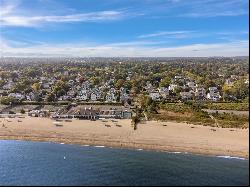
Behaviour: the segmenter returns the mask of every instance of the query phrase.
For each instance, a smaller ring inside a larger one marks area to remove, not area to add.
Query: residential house
[[[71,100],[72,98],[73,97],[66,95],[62,95],[64,96],[61,96],[57,99],[60,101]]]
[[[0,97],[1,97],[7,92],[5,90],[1,89],[0,90]]]
[[[64,71],[63,74],[64,76],[68,76],[69,74],[69,72],[68,71]]]
[[[127,81],[130,81],[131,79],[128,75],[126,78]]]
[[[207,99],[214,101],[219,101],[221,97],[217,88],[218,87],[209,87],[209,93],[207,93]]]
[[[164,97],[164,99],[168,97],[166,96],[169,96],[169,89],[166,87],[160,87],[159,90],[159,92],[163,99]]]
[[[87,90],[84,88],[82,89],[81,90],[78,94],[76,98],[77,99],[81,101],[85,101],[88,100],[89,97],[88,90]]]
[[[145,90],[149,93],[152,92],[154,88],[150,82],[151,81],[147,81],[146,84],[145,88],[144,86]]]
[[[210,87],[208,88],[209,92],[213,93],[218,92],[218,88],[216,87]]]
[[[51,87],[49,83],[44,83],[41,85],[43,89],[49,89]]]
[[[88,94],[86,93],[82,93],[84,94],[78,95],[77,94],[76,99],[81,101],[85,101],[88,100]]]
[[[42,76],[41,75],[40,80],[43,81],[47,80],[47,78]]]
[[[154,92],[150,92],[149,96],[153,99],[151,100],[158,101],[160,100],[160,93],[156,91],[152,91]]]
[[[34,93],[33,92],[29,92],[31,93],[26,94],[26,99],[29,101],[34,101],[35,99],[36,98]]]
[[[83,87],[81,88],[88,89],[89,89],[90,85],[90,82],[88,81],[84,81],[86,82],[83,82],[81,86]]]
[[[97,94],[94,92],[92,92],[90,96],[90,99],[93,101],[97,101]]]
[[[67,95],[73,98],[74,96],[75,98],[76,92],[73,90],[69,90],[67,93]]]
[[[120,102],[127,102],[128,101],[130,97],[129,98],[129,94],[125,93],[121,93],[120,100]]]
[[[25,96],[23,94],[19,93],[11,93],[7,96],[10,97],[12,97],[19,100],[25,99]]]
[[[226,79],[225,82],[226,85],[229,86],[233,86],[233,81],[230,79]]]
[[[123,94],[127,92],[127,89],[123,87],[120,88],[120,93]]]
[[[176,88],[178,88],[178,85],[173,83],[171,83],[168,88],[169,90],[174,91],[175,91]]]
[[[68,84],[71,86],[73,86],[75,82],[75,81],[71,79],[71,80],[68,81]]]
[[[75,90],[79,90],[77,91],[81,90],[81,86],[77,85],[75,88],[77,89]]]
[[[3,86],[4,91],[5,90],[9,90],[13,88],[15,84],[13,83],[15,82],[10,81],[8,82],[4,85]]]
[[[116,92],[115,88],[111,87],[113,88],[110,88],[109,92],[112,93],[116,93]]]
[[[205,98],[206,96],[206,90],[202,87],[200,88],[196,88],[195,93],[195,97],[200,100]]]
[[[192,99],[192,93],[190,92],[180,92],[180,95],[183,100],[188,100]]]
[[[196,86],[195,82],[191,81],[192,82],[187,82],[187,86],[192,89],[195,90]]]
[[[207,99],[214,101],[219,101],[221,97],[219,93],[220,92],[209,92],[207,95]]]
[[[106,102],[116,102],[116,97],[114,93],[109,93],[111,92],[107,93],[106,98]]]

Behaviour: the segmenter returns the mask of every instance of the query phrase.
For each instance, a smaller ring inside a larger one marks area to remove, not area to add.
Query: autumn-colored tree
[[[41,87],[40,83],[35,83],[31,86],[33,90],[37,92],[38,91],[39,91]]]

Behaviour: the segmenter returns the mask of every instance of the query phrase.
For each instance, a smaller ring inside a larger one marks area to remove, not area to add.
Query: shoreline
[[[249,160],[249,157],[241,157],[238,155],[218,155],[213,153],[201,152],[196,152],[190,151],[192,152],[183,151],[179,150],[179,151],[169,149],[165,149],[151,148],[152,149],[146,148],[141,148],[145,146],[142,144],[141,143],[141,147],[133,146],[118,146],[109,144],[105,145],[95,144],[84,144],[84,142],[78,143],[72,142],[62,142],[58,140],[55,140],[51,138],[42,137],[38,138],[29,136],[28,138],[17,138],[7,137],[6,139],[1,136],[0,137],[0,142],[1,140],[8,141],[8,140],[15,141],[36,142],[47,143],[52,143],[65,145],[76,145],[84,147],[88,147],[105,148],[110,148],[125,149],[141,151],[149,151],[178,154],[187,154],[201,156],[208,156],[217,157],[234,159],[245,160]]]
[[[249,154],[248,129],[228,129],[218,128],[181,123],[148,121],[146,124],[139,124],[138,129],[134,131],[130,124],[130,120],[117,120],[122,127],[116,127],[112,121],[104,122],[112,127],[109,128],[105,127],[103,122],[97,121],[74,120],[71,122],[63,122],[63,127],[57,127],[52,123],[55,121],[47,118],[39,118],[25,117],[21,122],[17,122],[16,119],[11,119],[12,121],[5,124],[7,128],[0,127],[0,140],[21,140],[26,141],[49,142],[69,144],[112,147],[114,148],[139,149],[151,151],[166,152],[179,152],[183,153],[187,152],[191,154],[215,156],[224,156],[237,157],[249,159]],[[211,130],[215,128],[215,132]]]

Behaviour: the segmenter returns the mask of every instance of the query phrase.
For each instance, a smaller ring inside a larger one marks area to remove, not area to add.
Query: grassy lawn
[[[216,110],[231,110],[244,111],[248,111],[249,109],[249,103],[207,103],[209,104],[204,104],[204,108]]]
[[[169,121],[184,122],[209,126],[218,126],[224,128],[248,128],[249,124],[248,117],[239,115],[231,114],[225,114],[213,113],[212,116],[217,120],[212,119],[210,115],[208,113],[201,110],[201,106],[197,105],[178,103],[167,103],[165,104],[160,104],[156,114],[151,114],[153,113],[148,114],[149,119],[152,120]]]

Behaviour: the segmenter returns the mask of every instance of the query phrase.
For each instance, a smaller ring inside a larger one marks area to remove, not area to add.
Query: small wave
[[[136,150],[142,151],[144,149],[138,149]]]
[[[183,152],[171,152],[169,153],[177,154],[181,154]]]
[[[219,158],[233,159],[246,160],[245,158],[240,157],[226,156],[215,156]]]
[[[64,144],[66,143],[59,143],[63,145]]]
[[[93,147],[98,147],[102,148],[106,146],[95,146]]]
[[[86,147],[91,146],[89,145],[82,145]]]

